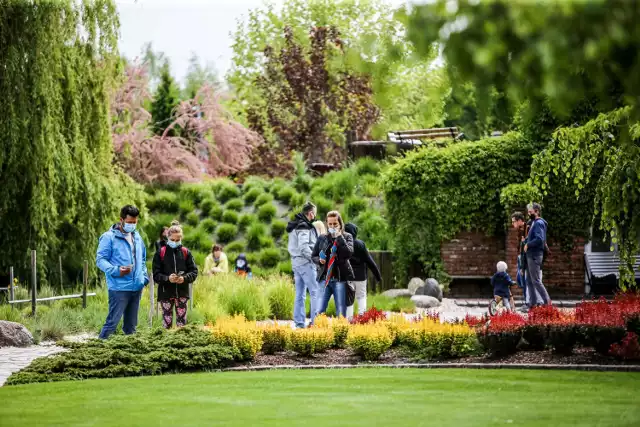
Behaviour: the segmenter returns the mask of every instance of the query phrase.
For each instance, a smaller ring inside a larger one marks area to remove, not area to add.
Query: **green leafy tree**
[[[0,155],[0,180],[3,186],[3,196],[0,202],[0,220],[3,232],[0,272],[14,266],[19,277],[27,277],[30,249],[37,250],[38,273],[39,283],[46,283],[52,271],[57,271],[58,256],[62,256],[70,277],[75,281],[85,259],[93,263],[98,236],[118,218],[120,207],[125,204],[137,204],[144,212],[143,191],[118,168],[114,167],[109,110],[109,96],[119,60],[117,45],[118,21],[116,7],[113,1],[80,2],[70,0],[53,2],[3,2],[0,8],[0,51],[2,74],[0,85],[3,100],[0,104],[0,129],[3,139]]]
[[[168,62],[162,66],[160,77],[160,82],[155,92],[151,108],[152,122],[152,130],[158,135],[163,135],[165,131],[171,123],[175,121],[175,113],[180,101],[179,90],[170,72],[170,68]],[[178,133],[176,128],[170,128],[167,134],[169,136],[174,136]]]
[[[442,0],[414,8],[407,17],[410,38],[421,52],[428,54],[434,42],[441,43],[446,64],[464,79],[485,90],[494,86],[515,102],[524,102],[528,111],[530,136],[535,135],[536,126],[545,138],[548,134],[548,125],[565,121],[582,109],[582,119],[554,132],[551,144],[535,161],[532,175],[534,183],[545,192],[549,191],[550,175],[566,177],[565,184],[574,184],[579,195],[590,185],[597,187],[594,213],[602,217],[601,225],[618,245],[624,263],[621,269],[623,285],[633,283],[631,272],[632,257],[637,251],[640,238],[640,184],[640,151],[638,143],[638,131],[640,88],[640,28],[637,24],[640,14],[636,3],[621,0],[581,1],[567,1],[562,3],[489,1],[485,2],[458,1],[455,8],[447,1]],[[545,111],[550,114],[541,121],[530,120],[537,112]]]
[[[217,90],[221,87],[219,76],[214,64],[210,63],[202,64],[196,53],[192,53],[189,62],[189,67],[186,74],[182,96],[183,99],[193,99],[201,88],[205,85]]]

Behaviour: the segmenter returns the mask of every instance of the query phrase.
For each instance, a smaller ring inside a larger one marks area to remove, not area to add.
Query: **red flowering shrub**
[[[638,339],[638,335],[632,332],[628,332],[624,339],[619,343],[614,343],[611,347],[610,354],[618,358],[625,360],[640,360],[640,343]]]
[[[488,314],[486,314],[482,316],[478,316],[478,317],[468,314],[464,317],[464,322],[471,327],[481,326],[486,324],[490,319]]]
[[[525,318],[519,314],[509,311],[505,311],[493,316],[488,323],[487,328],[487,332],[497,333],[506,332],[517,332],[519,333],[526,323]]]
[[[631,309],[632,305],[627,297],[619,296],[618,299],[611,303],[602,298],[597,301],[589,302],[583,302],[576,307],[576,321],[580,328],[584,339],[585,344],[594,347],[596,351],[602,354],[608,354],[612,345],[621,341],[625,337],[626,315]]]
[[[378,321],[386,320],[386,315],[382,310],[378,310],[374,305],[371,308],[361,315],[355,315],[351,321],[352,324],[361,324],[374,323]]]
[[[492,357],[503,357],[515,353],[518,345],[522,336],[522,329],[526,323],[524,318],[520,315],[512,312],[507,311],[498,314],[489,320],[484,327],[476,329],[478,339],[482,346],[489,352]]]

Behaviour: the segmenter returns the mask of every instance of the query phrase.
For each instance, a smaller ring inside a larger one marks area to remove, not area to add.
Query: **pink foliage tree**
[[[116,162],[131,176],[138,182],[148,184],[153,183],[166,184],[176,182],[195,182],[211,176],[225,176],[231,173],[237,173],[248,167],[250,154],[253,148],[261,143],[261,137],[228,118],[219,102],[219,98],[209,86],[201,88],[194,99],[181,102],[176,112],[176,119],[167,129],[178,126],[183,130],[180,136],[169,137],[166,130],[162,136],[155,135],[150,128],[151,115],[144,107],[145,101],[151,98],[148,89],[149,76],[145,66],[135,63],[126,67],[123,82],[114,94],[111,106],[113,142]]]

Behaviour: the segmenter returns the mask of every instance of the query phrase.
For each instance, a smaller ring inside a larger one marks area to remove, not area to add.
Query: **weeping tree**
[[[0,132],[4,136],[0,152],[0,181],[3,185],[3,196],[0,201],[0,221],[3,231],[0,271],[6,274],[9,266],[14,266],[19,274],[25,274],[29,267],[29,250],[38,250],[38,274],[46,281],[57,270],[58,256],[62,256],[71,278],[75,279],[84,259],[93,262],[98,236],[117,218],[120,205],[131,203],[143,207],[142,190],[118,168],[114,166],[109,113],[110,88],[118,62],[117,41],[118,22],[116,8],[112,1],[102,0],[79,2],[67,0],[54,2],[0,1],[0,92],[3,98],[0,104]]]
[[[618,246],[622,260],[621,271],[622,287],[633,284],[632,263],[640,242],[640,57],[640,9],[637,3],[620,0],[545,2],[518,2],[499,0],[481,2],[437,0],[404,13],[410,37],[420,51],[428,54],[434,42],[440,44],[448,68],[462,79],[471,82],[479,89],[499,88],[499,92],[509,95],[507,101],[523,103],[533,119],[526,133],[531,137],[543,137],[550,145],[536,157],[532,169],[532,182],[544,193],[556,190],[550,186],[554,182],[575,187],[577,196],[595,187],[593,210],[581,214],[601,217],[600,224]],[[555,130],[550,138],[545,128],[551,123],[560,123],[562,127]],[[484,108],[491,108],[490,99],[483,96]],[[578,111],[582,119],[568,122]],[[549,112],[554,118],[548,121]]]

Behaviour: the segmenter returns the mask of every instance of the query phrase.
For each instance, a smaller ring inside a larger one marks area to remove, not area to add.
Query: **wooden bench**
[[[403,144],[422,145],[422,141],[427,140],[456,139],[460,134],[457,127],[448,127],[446,128],[436,128],[412,130],[397,131],[389,132],[388,137],[389,141],[398,144]]]

